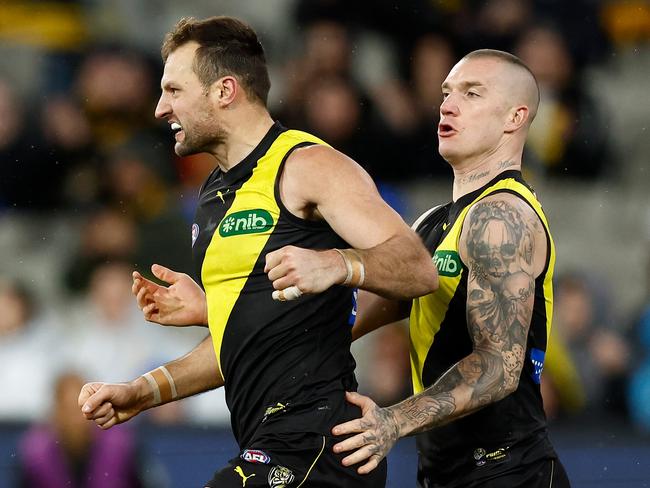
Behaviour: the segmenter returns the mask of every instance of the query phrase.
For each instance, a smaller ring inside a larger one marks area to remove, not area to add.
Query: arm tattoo
[[[390,409],[386,409],[375,406],[373,412],[376,419],[372,420],[363,418],[361,422],[361,428],[365,431],[363,438],[365,445],[369,445],[372,454],[386,453],[399,438],[399,427],[394,414]]]
[[[523,201],[516,204],[502,200],[478,202],[468,214],[465,245],[469,271],[467,290],[467,326],[474,348],[472,353],[457,363],[433,385],[418,395],[408,399],[394,407],[397,419],[404,432],[418,432],[450,421],[468,414],[486,405],[502,399],[517,388],[524,362],[525,351],[535,294],[535,280],[532,269],[535,252],[535,234],[540,231],[538,219],[523,208]]]

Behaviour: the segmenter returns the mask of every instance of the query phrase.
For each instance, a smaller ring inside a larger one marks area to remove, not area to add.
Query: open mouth
[[[175,139],[179,140],[178,139],[179,134],[181,134],[183,130],[182,126],[179,123],[175,122],[170,126],[175,135]]]
[[[457,131],[449,124],[444,123],[440,123],[438,127],[438,135],[441,137],[448,137],[456,133]]]

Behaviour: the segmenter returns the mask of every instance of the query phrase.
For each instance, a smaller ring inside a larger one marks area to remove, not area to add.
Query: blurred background
[[[371,173],[385,199],[410,223],[424,210],[451,199],[452,173],[438,155],[436,134],[441,82],[459,57],[476,48],[504,49],[521,57],[539,78],[543,100],[525,152],[524,171],[545,207],[557,245],[555,318],[542,386],[551,433],[575,486],[621,487],[650,486],[650,382],[650,104],[647,93],[650,70],[650,2],[642,0],[354,0],[198,0],[183,2],[164,0],[0,0],[0,441],[0,487],[144,487],[201,486],[219,466],[237,453],[220,390],[147,412],[129,424],[104,432],[82,420],[75,401],[81,385],[88,380],[125,381],[188,351],[208,333],[204,328],[172,329],[144,323],[130,293],[131,270],[147,272],[153,262],[189,273],[190,231],[198,188],[215,163],[209,156],[175,157],[168,125],[153,118],[162,66],[158,50],[163,36],[181,16],[235,15],[255,27],[266,49],[272,80],[270,112],[286,126],[311,131],[355,159]],[[385,405],[409,395],[408,333],[402,323],[379,331],[354,345],[361,390]],[[416,461],[413,439],[405,439],[389,457],[389,487],[414,487]]]

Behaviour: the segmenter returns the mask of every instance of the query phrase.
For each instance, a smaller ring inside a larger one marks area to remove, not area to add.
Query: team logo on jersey
[[[246,449],[240,456],[240,458],[247,462],[261,464],[269,464],[271,460],[270,456],[268,456],[264,451],[258,450]]]
[[[434,253],[433,260],[437,268],[439,275],[449,277],[455,277],[461,274],[462,266],[460,258],[456,251],[449,251],[439,250]]]
[[[502,447],[488,453],[484,448],[478,448],[474,450],[473,454],[473,458],[475,462],[476,466],[480,467],[488,463],[493,463],[506,460],[509,458],[508,447]]]
[[[485,449],[481,448],[478,448],[474,450],[473,457],[476,462],[476,466],[482,466],[486,463],[485,458],[486,453]]]
[[[274,488],[285,488],[294,481],[295,477],[291,470],[285,467],[281,466],[274,466],[269,473],[268,479],[269,487]]]
[[[541,384],[541,377],[543,369],[545,357],[545,352],[541,350],[535,348],[531,348],[530,353],[530,359],[532,363],[533,367],[533,371],[531,375],[533,381],[537,384]]]
[[[195,243],[197,238],[198,238],[199,232],[199,228],[198,224],[194,223],[192,226],[191,231],[191,238],[192,248]]]
[[[273,225],[273,219],[271,215],[267,210],[261,209],[252,209],[235,212],[228,215],[223,219],[219,225],[219,233],[221,237],[228,237],[236,235],[259,233],[269,230]]]

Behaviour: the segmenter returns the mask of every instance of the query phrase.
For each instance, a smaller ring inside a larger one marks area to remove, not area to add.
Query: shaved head
[[[490,59],[500,64],[503,68],[503,72],[499,73],[500,76],[499,85],[503,87],[503,92],[507,99],[513,106],[524,105],[528,107],[529,112],[527,124],[529,126],[532,122],[537,112],[540,99],[540,93],[538,83],[532,71],[517,57],[509,53],[503,51],[488,49],[482,49],[471,52],[462,58],[461,62],[466,60],[485,59]]]

